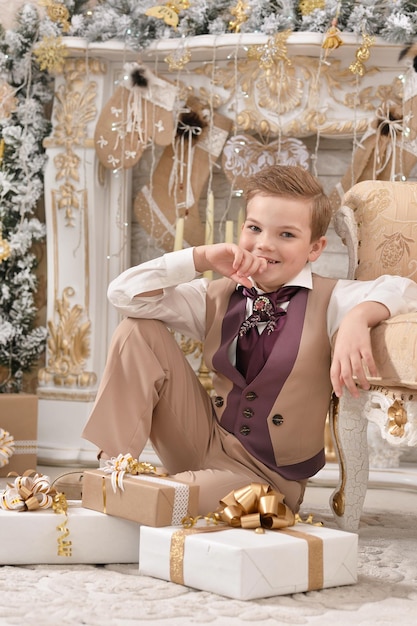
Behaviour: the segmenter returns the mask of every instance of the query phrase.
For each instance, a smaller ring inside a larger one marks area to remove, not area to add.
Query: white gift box
[[[278,531],[266,531],[262,534],[239,528],[211,531],[214,527],[207,527],[210,532],[201,532],[201,528],[185,530],[174,527],[157,528],[141,526],[139,562],[140,573],[233,598],[243,600],[289,594],[323,588],[357,583],[358,538],[357,534],[301,523],[289,529]]]
[[[75,564],[137,563],[138,559],[140,527],[137,523],[109,516],[102,513],[83,508],[78,501],[68,501],[67,515],[55,513],[51,508],[32,511],[13,511],[0,509],[0,526],[1,530],[0,551],[0,565],[43,564]],[[58,539],[63,537],[65,529],[70,532],[64,541],[71,541],[71,556],[58,556]],[[59,530],[59,526],[63,525],[66,518],[67,522],[64,529]]]

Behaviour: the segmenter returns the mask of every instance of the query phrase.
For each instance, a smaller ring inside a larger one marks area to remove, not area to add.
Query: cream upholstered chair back
[[[364,181],[355,185],[345,194],[342,205],[335,217],[335,229],[348,248],[349,264],[349,277],[361,280],[373,280],[384,274],[398,275],[409,278],[417,282],[417,183],[411,182]],[[380,376],[371,380],[373,384],[417,389],[417,313],[399,315],[382,323],[371,332],[373,352]]]
[[[398,275],[407,277],[417,282],[417,182],[391,182],[370,180],[357,183],[345,194],[342,206],[335,216],[335,229],[348,248],[349,264],[349,278],[364,280],[372,280],[384,274]]]
[[[334,398],[331,407],[331,426],[340,468],[340,479],[338,487],[331,497],[331,504],[337,521],[342,528],[355,531],[358,527],[368,480],[369,441],[367,437],[367,425],[373,422],[391,450],[397,451],[417,446],[417,311],[393,316],[371,330],[372,350],[380,376],[370,379],[371,386],[370,390],[361,390],[358,399],[346,393],[338,400]],[[385,274],[398,275],[417,281],[417,182],[364,181],[354,185],[345,195],[334,219],[335,230],[347,246],[349,259],[349,278],[360,280],[373,280]]]

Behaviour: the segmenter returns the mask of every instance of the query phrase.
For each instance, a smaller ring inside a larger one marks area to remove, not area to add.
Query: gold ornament
[[[46,70],[50,73],[58,73],[62,71],[65,63],[65,58],[68,54],[66,47],[63,45],[63,41],[61,37],[44,37],[41,41],[34,49],[34,54],[41,71],[42,70]]]
[[[182,70],[185,66],[191,59],[191,54],[190,50],[186,50],[181,53],[181,50],[177,50],[177,51],[168,55],[164,60],[168,65],[170,71]]]
[[[6,119],[10,117],[12,113],[16,110],[18,102],[17,98],[15,96],[15,89],[6,82],[2,82],[0,85],[0,119]]]
[[[365,70],[364,61],[368,60],[370,55],[370,47],[375,43],[375,37],[370,36],[363,32],[363,40],[362,44],[358,49],[355,55],[357,60],[349,66],[350,71],[354,74],[361,76],[364,76]]]
[[[248,20],[248,16],[247,12],[249,7],[247,3],[242,0],[238,0],[237,5],[231,8],[230,11],[231,15],[235,17],[235,19],[229,22],[229,26],[231,30],[235,31],[236,33],[240,32],[240,28],[243,23]]]
[[[261,69],[267,70],[271,69],[274,65],[280,61],[284,61],[287,65],[291,65],[291,62],[288,57],[287,52],[286,42],[292,31],[289,29],[276,34],[273,38],[269,39],[265,45],[253,45],[249,47],[247,57],[251,60],[257,60]]]
[[[0,166],[1,166],[4,156],[5,146],[5,142],[3,138],[0,141]]]
[[[68,32],[70,28],[70,14],[66,6],[60,2],[56,2],[53,0],[41,0],[38,4],[47,8],[47,15],[53,22],[60,23],[62,27],[63,32]]]
[[[166,24],[173,27],[175,30],[178,25],[179,19],[179,14],[181,10],[189,9],[190,4],[189,0],[173,0],[172,2],[168,2],[164,5],[158,5],[151,7],[145,11],[145,15],[159,19],[163,19]]]
[[[325,0],[301,0],[299,3],[299,9],[302,15],[304,16],[308,15],[317,9],[323,9],[325,5]]]
[[[331,26],[326,33],[322,44],[322,48],[325,49],[325,56],[326,58],[330,50],[336,49],[344,44],[340,36],[340,31],[337,26],[337,18],[333,18]]]
[[[0,230],[0,263],[4,262],[3,261],[8,259],[11,253],[11,249],[8,241],[7,240],[2,238],[2,233]]]

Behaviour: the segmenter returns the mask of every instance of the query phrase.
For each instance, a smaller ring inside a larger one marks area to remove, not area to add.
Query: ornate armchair
[[[368,453],[368,423],[375,424],[383,439],[400,452],[410,446],[417,446],[417,312],[396,316],[382,323],[371,331],[372,346],[380,377],[371,381],[371,389],[367,391],[360,390],[360,398],[355,399],[346,394],[339,400],[333,399],[330,415],[330,424],[340,469],[339,482],[331,497],[330,503],[339,526],[347,530],[357,531],[367,487],[369,466]],[[349,278],[361,280],[372,280],[383,274],[401,275],[417,281],[417,183],[405,182],[363,181],[353,186],[344,196],[341,207],[335,215],[335,229],[347,247],[349,260]]]

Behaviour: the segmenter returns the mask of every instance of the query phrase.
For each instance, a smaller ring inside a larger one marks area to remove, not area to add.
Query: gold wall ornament
[[[58,189],[52,191],[52,195],[54,207],[65,212],[66,226],[75,227],[75,213],[82,208],[87,209],[87,193],[85,189],[77,189],[75,185],[80,181],[81,158],[73,149],[85,147],[88,134],[88,124],[95,119],[97,112],[95,101],[97,94],[97,86],[95,82],[86,80],[86,76],[90,73],[104,73],[103,65],[93,60],[87,62],[83,59],[70,59],[65,65],[63,73],[65,78],[65,83],[60,85],[56,90],[54,106],[55,123],[53,136],[44,142],[46,147],[61,147],[65,149],[54,157],[54,163],[56,170],[56,180],[62,182]]]
[[[364,62],[368,60],[370,56],[370,49],[375,41],[375,37],[369,35],[363,32],[363,41],[361,45],[358,49],[355,55],[357,60],[351,64],[349,68],[352,73],[356,75],[363,76],[365,73],[365,67]]]
[[[71,307],[69,299],[75,295],[73,287],[66,287],[63,292],[62,299],[56,301],[55,306],[58,317],[58,324],[48,321],[48,351],[47,366],[39,371],[38,377],[40,385],[53,384],[57,386],[72,387],[90,387],[96,383],[97,377],[95,373],[84,371],[85,363],[90,353],[90,343],[91,321],[85,320],[84,309],[79,304]]]
[[[61,37],[49,37],[47,36],[42,38],[40,42],[36,44],[33,50],[34,55],[41,71],[45,70],[52,74],[61,73],[63,69],[68,52]]]
[[[241,25],[249,19],[248,11],[249,7],[248,3],[243,0],[238,0],[237,4],[229,10],[231,14],[236,19],[229,21],[229,28],[236,33],[240,32]]]
[[[66,224],[67,227],[75,227],[76,219],[75,213],[87,208],[87,193],[86,189],[78,191],[70,182],[66,182],[57,189],[51,191],[53,211],[60,210],[64,211]]]

